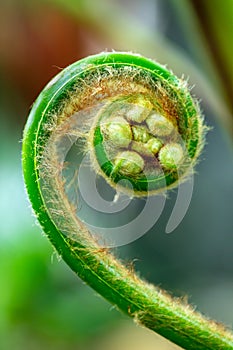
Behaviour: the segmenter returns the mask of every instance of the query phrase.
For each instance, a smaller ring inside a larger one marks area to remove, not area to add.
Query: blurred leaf
[[[233,0],[226,0],[222,2],[217,0],[207,0],[203,1],[199,0],[171,0],[183,25],[184,31],[186,35],[187,42],[194,56],[200,60],[200,68],[208,80],[212,83],[217,95],[218,93],[221,97],[222,103],[226,105],[229,111],[229,122],[226,121],[232,132],[233,111],[233,68],[232,61],[233,47],[232,43],[233,23]],[[220,114],[220,122],[225,116]]]
[[[184,76],[189,77],[190,83],[199,86],[194,90],[198,97],[206,100],[210,109],[214,112],[215,115],[228,132],[233,133],[233,122],[230,110],[218,90],[213,86],[212,82],[185,52],[173,42],[167,39],[160,30],[153,30],[140,22],[133,16],[128,11],[123,4],[119,5],[116,1],[108,0],[99,0],[95,2],[88,0],[81,0],[77,2],[76,0],[49,0],[50,3],[61,8],[79,21],[85,21],[95,27],[104,35],[107,40],[109,47],[115,50],[130,51],[137,52],[154,59],[173,68],[175,74],[179,76]],[[203,45],[197,50],[205,50],[205,45]],[[183,0],[176,2],[181,7]],[[206,60],[206,66],[210,66],[210,62]],[[204,58],[209,56],[203,53]],[[213,67],[208,70],[213,71]]]
[[[233,23],[233,4],[232,0],[224,0],[223,2],[216,0],[205,0],[204,2],[199,0],[190,0],[198,20],[205,40],[212,55],[212,58],[222,83],[225,92],[225,96],[230,106],[233,115],[233,102],[232,98],[233,94],[233,68],[232,61],[233,47],[232,43]]]

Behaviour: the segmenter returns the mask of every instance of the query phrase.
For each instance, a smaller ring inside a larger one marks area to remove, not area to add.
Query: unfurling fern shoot
[[[73,270],[88,284],[124,312],[132,316],[141,324],[155,331],[186,349],[205,350],[222,349],[233,349],[233,339],[231,334],[210,321],[157,288],[141,280],[118,261],[108,250],[101,247],[78,216],[79,197],[78,192],[78,173],[83,157],[88,157],[90,166],[97,175],[102,178],[116,191],[132,197],[141,197],[159,194],[185,180],[194,166],[203,146],[206,129],[196,101],[191,96],[184,80],[180,80],[169,71],[153,61],[134,54],[113,52],[90,56],[73,64],[62,71],[45,87],[34,104],[24,131],[23,148],[23,167],[26,186],[34,211],[44,231],[59,254]]]

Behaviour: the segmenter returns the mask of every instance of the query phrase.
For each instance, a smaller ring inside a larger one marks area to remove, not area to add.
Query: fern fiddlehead
[[[24,131],[23,148],[23,167],[26,186],[34,211],[44,231],[60,255],[72,269],[88,284],[124,312],[135,318],[139,323],[155,331],[186,349],[204,350],[209,349],[233,349],[233,339],[231,334],[210,321],[157,288],[148,284],[126,269],[109,251],[101,246],[79,217],[78,170],[83,158],[88,155],[90,165],[97,174],[118,191],[137,197],[159,193],[165,189],[175,187],[179,181],[185,179],[194,165],[202,148],[205,128],[197,105],[190,95],[185,83],[179,80],[166,69],[154,62],[137,55],[122,53],[103,53],[79,61],[68,67],[55,77],[43,90],[34,104]]]

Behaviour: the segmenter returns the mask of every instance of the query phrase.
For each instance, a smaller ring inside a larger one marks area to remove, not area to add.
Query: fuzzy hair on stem
[[[201,315],[190,306],[138,277],[136,273],[117,260],[110,249],[102,247],[77,215],[79,201],[76,164],[79,156],[90,155],[90,165],[95,173],[103,178],[114,188],[119,180],[124,179],[131,181],[132,188],[121,186],[119,190],[136,197],[143,197],[147,194],[154,195],[164,190],[164,179],[167,189],[177,186],[177,180],[184,181],[188,176],[190,168],[194,167],[203,147],[206,128],[197,103],[191,96],[186,82],[177,78],[169,71],[157,63],[141,56],[129,53],[103,53],[85,58],[71,65],[58,74],[45,88],[34,103],[24,131],[22,156],[25,184],[34,212],[45,233],[61,257],[80,278],[120,310],[132,317],[136,322],[158,333],[187,350],[233,350],[233,336],[227,329]],[[119,146],[104,127],[112,126],[113,115],[119,119],[124,118],[123,124],[132,130],[133,139],[121,146],[120,153],[133,152],[139,155],[131,160],[143,159],[136,171],[128,158],[129,166],[123,173],[121,162],[116,166],[119,154]],[[165,151],[171,149],[181,150],[182,157],[178,154],[181,164],[171,163],[172,151],[167,156]],[[151,131],[148,120],[160,124],[160,129],[169,124],[169,131],[156,133],[156,128]],[[158,149],[151,155],[145,152],[148,143],[157,144]],[[165,153],[164,157],[166,165],[160,164],[161,153]],[[163,117],[159,118],[150,117],[155,113]],[[70,154],[74,146],[74,156]],[[167,121],[163,125],[164,117]]]

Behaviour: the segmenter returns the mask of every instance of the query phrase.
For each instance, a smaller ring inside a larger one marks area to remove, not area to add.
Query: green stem
[[[198,114],[194,117],[193,103],[188,92],[171,73],[155,63],[139,56],[121,53],[111,53],[93,56],[80,61],[70,66],[49,83],[39,96],[32,109],[24,132],[23,147],[23,167],[26,186],[34,211],[44,231],[60,255],[69,266],[76,273],[90,286],[125,313],[133,317],[138,323],[151,329],[177,344],[186,349],[205,350],[211,350],[215,349],[228,350],[233,349],[233,336],[227,330],[197,313],[189,306],[142,280],[115,259],[108,249],[99,246],[76,215],[75,206],[70,204],[64,190],[64,182],[61,175],[64,168],[60,155],[61,146],[57,152],[58,141],[67,135],[69,140],[69,128],[72,124],[72,115],[83,108],[90,107],[91,98],[95,95],[96,102],[100,95],[101,81],[105,79],[108,71],[109,77],[120,67],[129,68],[130,73],[136,68],[141,72],[147,71],[159,83],[156,89],[166,81],[173,96],[177,94],[177,98],[184,95],[186,103],[183,109],[188,119],[183,119],[188,126],[195,126],[195,133],[190,130],[187,134],[192,138],[186,142],[192,151],[192,157],[196,158],[202,145],[203,137],[203,127],[202,122]],[[127,77],[130,88],[139,79],[134,70],[132,75]],[[118,86],[115,79],[113,87],[118,91],[123,82]],[[145,81],[139,85],[139,89],[145,89]],[[83,138],[85,133],[79,130],[78,135]],[[98,88],[94,83],[96,78],[98,82]],[[175,105],[180,104],[175,99]],[[104,89],[105,95],[109,92]],[[141,77],[145,77],[144,72]]]

